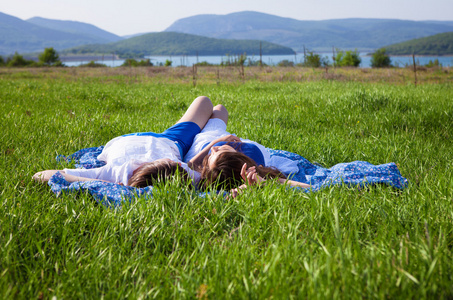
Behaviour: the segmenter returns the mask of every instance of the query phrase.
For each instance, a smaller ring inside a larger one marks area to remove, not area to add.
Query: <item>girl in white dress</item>
[[[189,177],[200,177],[197,173],[193,172],[182,160],[192,144],[193,138],[199,133],[213,114],[213,106],[209,97],[201,96],[195,99],[180,120],[174,125],[162,133],[145,132],[129,134],[114,138],[107,143],[97,160],[107,162],[103,167],[88,169],[77,169],[49,170],[38,172],[32,178],[41,182],[47,182],[55,173],[60,172],[68,182],[97,180],[140,187],[153,184],[153,180],[165,178],[178,170]],[[141,181],[129,181],[137,169],[142,170],[144,166],[148,167],[149,178]],[[194,162],[189,162],[192,166]]]

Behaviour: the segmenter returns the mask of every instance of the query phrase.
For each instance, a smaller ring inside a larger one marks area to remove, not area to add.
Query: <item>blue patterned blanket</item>
[[[310,189],[297,188],[304,192],[314,192],[333,185],[344,185],[358,187],[362,188],[369,185],[384,184],[391,186],[398,189],[404,189],[408,184],[408,180],[401,175],[395,163],[390,163],[379,165],[373,165],[367,162],[361,161],[356,161],[348,163],[341,163],[327,169],[313,164],[300,155],[282,150],[278,150],[268,149],[271,156],[279,156],[296,162],[298,167],[298,171],[288,175],[291,179],[312,185]],[[123,201],[130,201],[135,197],[139,196],[152,197],[153,187],[139,188],[124,186],[117,184],[98,181],[80,182],[68,183],[60,173],[56,173],[49,181],[48,183],[54,193],[58,195],[64,192],[75,192],[86,191],[92,195],[98,202],[110,207],[119,207]],[[103,166],[105,163],[97,160],[97,156],[102,152],[103,146],[99,147],[87,148],[78,151],[71,155],[67,156],[58,155],[57,160],[74,161],[77,168],[94,168]]]

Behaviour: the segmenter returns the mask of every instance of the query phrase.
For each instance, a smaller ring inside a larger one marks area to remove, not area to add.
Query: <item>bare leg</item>
[[[219,104],[213,108],[213,110],[212,114],[210,118],[211,119],[217,118],[223,120],[227,125],[228,119],[228,112],[226,108],[223,105]]]
[[[187,122],[193,122],[197,124],[201,129],[204,127],[208,120],[211,116],[213,112],[213,105],[211,101],[208,97],[203,96],[199,96],[194,100],[180,120],[176,123]]]

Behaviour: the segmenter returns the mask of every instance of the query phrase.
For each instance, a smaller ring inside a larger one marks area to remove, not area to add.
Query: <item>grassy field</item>
[[[95,298],[196,298],[200,299],[235,298],[261,299],[266,298],[453,298],[453,91],[450,70],[428,71],[415,87],[409,70],[336,70],[330,79],[323,71],[271,69],[258,74],[276,75],[275,79],[253,76],[247,69],[245,81],[235,75],[219,81],[216,75],[199,70],[196,87],[189,69],[186,75],[177,76],[181,70],[166,71],[174,74],[155,75],[157,69],[112,69],[89,70],[69,68],[60,70],[42,69],[0,69],[0,114],[2,125],[0,171],[0,298]],[[99,205],[87,194],[55,196],[48,186],[34,183],[30,178],[36,171],[66,167],[54,161],[57,154],[70,154],[82,148],[102,145],[115,136],[131,132],[164,130],[179,118],[194,98],[203,94],[230,110],[230,131],[275,149],[285,149],[329,168],[336,163],[363,160],[376,164],[395,162],[411,184],[402,192],[382,185],[362,190],[337,186],[310,195],[274,185],[246,191],[233,201],[213,194],[202,199],[175,183],[156,188],[153,200],[138,199],[115,210]]]

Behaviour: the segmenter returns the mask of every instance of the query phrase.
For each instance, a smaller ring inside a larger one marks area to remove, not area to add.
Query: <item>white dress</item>
[[[106,162],[105,166],[99,168],[87,169],[64,169],[66,174],[82,177],[104,180],[115,183],[121,183],[126,185],[134,170],[144,163],[166,158],[178,162],[182,160],[179,149],[175,142],[167,138],[150,136],[120,136],[109,141],[105,146],[102,152],[96,159]],[[183,163],[180,165],[188,171],[191,176],[195,181],[199,180],[199,175],[188,168],[187,164]]]

